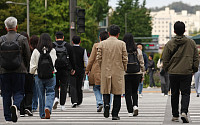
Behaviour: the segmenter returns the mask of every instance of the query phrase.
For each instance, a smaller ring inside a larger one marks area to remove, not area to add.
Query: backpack
[[[3,42],[1,43],[0,48],[1,63],[1,67],[7,70],[15,70],[20,67],[22,60],[21,52],[21,48],[18,41],[17,41],[20,35],[21,34],[16,34],[15,38],[13,39],[15,40],[10,41],[9,42],[5,36],[2,36],[2,38]]]
[[[132,52],[134,53],[128,53],[128,60],[127,69],[126,73],[135,73],[140,72],[140,65],[139,61],[137,57],[137,52]]]
[[[57,42],[54,42],[55,46],[55,47],[57,58],[55,62],[55,67],[57,70],[61,70],[65,69],[67,70],[71,70],[69,58],[68,52],[66,47],[64,46],[66,43],[64,40],[63,42],[60,46]]]
[[[50,52],[46,50],[45,49],[44,47],[43,49],[40,53],[40,55],[38,63],[38,70],[37,68],[38,73],[38,77],[41,79],[48,79],[53,78],[54,74],[54,68],[51,56],[50,57]]]

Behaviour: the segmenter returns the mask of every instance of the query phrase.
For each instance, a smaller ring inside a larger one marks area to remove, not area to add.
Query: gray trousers
[[[163,92],[166,96],[168,94],[169,88],[169,75],[170,74],[166,73],[162,76],[161,74],[160,76],[161,84],[161,88],[162,94]]]
[[[200,94],[200,71],[199,71],[194,74],[195,82],[195,89],[197,94]]]

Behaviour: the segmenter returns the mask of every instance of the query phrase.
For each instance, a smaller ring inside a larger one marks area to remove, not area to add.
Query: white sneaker
[[[139,98],[142,98],[143,97],[142,94],[139,94]]]
[[[10,121],[6,121],[5,124],[12,124],[14,122]]]
[[[134,111],[133,116],[137,116],[138,114],[138,108],[139,107],[135,106],[133,108]]]
[[[129,118],[130,117],[133,117],[133,113],[128,113]]]
[[[164,96],[164,93],[161,93],[161,96]]]
[[[61,111],[65,111],[66,110],[64,105],[61,105]]]
[[[57,109],[57,106],[59,102],[59,98],[56,97],[54,101],[53,108],[53,109]]]

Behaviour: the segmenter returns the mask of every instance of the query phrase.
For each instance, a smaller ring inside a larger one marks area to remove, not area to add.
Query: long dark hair
[[[137,49],[135,42],[133,38],[133,35],[130,33],[126,33],[123,38],[123,40],[126,44],[126,48],[128,53],[131,53],[136,51]]]
[[[48,50],[50,52],[52,48],[52,41],[50,35],[47,33],[42,33],[39,39],[39,41],[37,47],[38,51],[42,51],[42,50],[45,46]]]

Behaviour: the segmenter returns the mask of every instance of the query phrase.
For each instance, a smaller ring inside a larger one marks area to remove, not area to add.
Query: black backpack
[[[1,63],[1,67],[7,70],[15,70],[20,67],[22,60],[21,52],[21,48],[18,41],[17,41],[20,35],[21,34],[16,34],[16,36],[14,40],[12,41],[8,41],[6,37],[4,36],[2,36],[2,38],[3,42],[1,43],[0,48]]]
[[[134,53],[128,53],[128,60],[127,69],[126,73],[135,73],[140,72],[140,65],[139,61],[137,57],[137,52],[132,52]]]
[[[54,72],[54,68],[51,56],[50,57],[50,52],[44,49],[42,49],[44,50],[40,52],[40,55],[38,63],[38,70],[37,68],[38,73],[38,77],[41,79],[48,79],[53,78]]]
[[[72,70],[71,69],[69,58],[68,52],[66,47],[65,46],[66,42],[64,40],[63,42],[60,46],[57,42],[54,42],[55,46],[55,47],[57,58],[55,62],[55,68],[58,70],[64,70],[62,69],[66,70],[64,69],[68,70]]]

